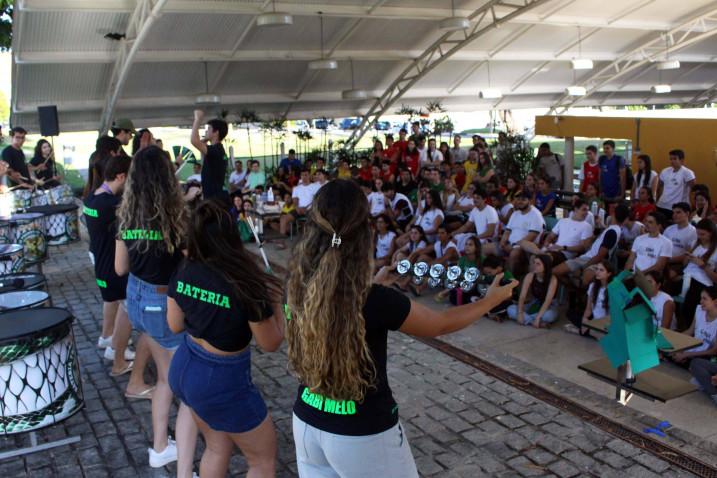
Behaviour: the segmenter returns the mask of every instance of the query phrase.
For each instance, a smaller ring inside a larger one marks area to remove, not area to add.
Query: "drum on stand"
[[[24,257],[24,249],[22,245],[16,244],[2,244],[0,247],[0,275],[22,272],[25,266]]]
[[[57,308],[40,308],[0,314],[0,435],[6,435],[34,431],[54,424],[71,416],[81,409],[84,404],[78,358],[72,327],[73,316],[66,310]],[[0,459],[50,448],[78,441],[79,437],[67,438],[51,444],[36,445],[32,435],[33,447],[2,453]]]
[[[49,195],[46,191],[42,190],[37,190],[32,194],[31,199],[31,207],[40,206],[45,206],[49,204]]]
[[[43,274],[33,273],[19,273],[15,274],[9,274],[0,276],[0,293],[10,292],[24,290],[43,290],[47,292],[47,282],[46,278]]]
[[[14,211],[23,211],[30,207],[31,207],[31,201],[32,193],[29,189],[19,188],[12,191],[12,194],[14,198]]]
[[[24,309],[28,309],[37,308],[47,304],[49,301],[49,294],[46,292],[38,290],[22,290],[18,291],[0,293],[0,313],[9,312]]]
[[[75,204],[67,204],[63,205],[55,205],[31,207],[27,212],[34,213],[40,213],[44,215],[44,227],[48,245],[63,245],[74,241],[79,240],[78,206]]]
[[[10,219],[6,221],[0,221],[0,242],[15,244],[21,244],[24,248],[24,257],[26,262],[35,263],[45,260],[47,257],[47,242],[45,237],[44,222],[44,216],[39,213],[23,213],[12,215]],[[7,227],[10,231],[5,231]]]
[[[72,190],[70,186],[66,184],[62,184],[46,191],[49,196],[49,205],[75,204],[74,196]]]

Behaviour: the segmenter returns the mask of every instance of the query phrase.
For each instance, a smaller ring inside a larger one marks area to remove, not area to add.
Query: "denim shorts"
[[[157,291],[160,286],[146,282],[130,274],[127,283],[126,306],[129,319],[134,329],[141,333],[145,333],[166,349],[175,349],[182,341],[185,333],[174,334],[170,329],[167,320],[167,303],[166,286],[164,294]]]
[[[173,357],[169,372],[169,384],[174,394],[214,430],[231,433],[243,433],[253,430],[263,422],[269,413],[259,392],[251,380],[251,356],[249,348],[237,355],[221,356],[208,352],[186,335]]]

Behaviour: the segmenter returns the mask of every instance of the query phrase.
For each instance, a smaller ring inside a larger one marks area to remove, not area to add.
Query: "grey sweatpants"
[[[695,378],[700,384],[704,392],[711,396],[717,395],[717,387],[712,384],[711,378],[713,375],[717,375],[717,363],[701,358],[694,358],[690,364],[690,371]]]
[[[418,472],[407,439],[400,422],[390,429],[378,434],[363,436],[353,436],[339,435],[325,432],[305,423],[294,414],[293,419],[293,433],[296,450],[298,474],[302,478],[418,478]]]

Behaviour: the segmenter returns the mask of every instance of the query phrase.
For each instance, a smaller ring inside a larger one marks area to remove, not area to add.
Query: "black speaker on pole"
[[[38,106],[38,112],[41,135],[44,136],[56,136],[60,134],[58,118],[57,108],[54,104],[53,106]]]

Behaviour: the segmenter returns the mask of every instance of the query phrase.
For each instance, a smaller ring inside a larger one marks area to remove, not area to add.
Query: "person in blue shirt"
[[[558,198],[556,193],[550,189],[550,186],[546,178],[540,177],[537,183],[538,189],[535,195],[535,207],[540,211],[543,216],[555,216],[556,205]]]
[[[279,165],[280,167],[284,167],[286,171],[290,171],[292,167],[300,171],[303,167],[300,160],[296,156],[295,149],[290,149],[288,153],[288,157],[282,159]]]
[[[603,143],[603,150],[604,154],[599,157],[598,162],[600,170],[600,189],[603,195],[603,199],[606,204],[618,202],[624,199],[626,187],[626,164],[625,159],[621,156],[614,154],[615,146],[615,141],[608,140]]]

